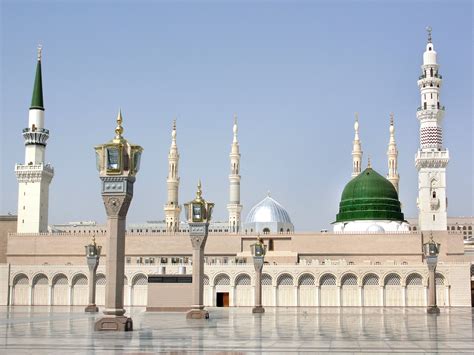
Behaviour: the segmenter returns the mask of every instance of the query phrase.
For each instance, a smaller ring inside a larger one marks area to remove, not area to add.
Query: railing
[[[35,133],[44,133],[49,134],[49,130],[44,128],[37,128],[34,130],[30,128],[25,128],[21,131],[24,133],[30,132]]]
[[[38,164],[32,164],[30,165],[17,163],[15,166],[15,170],[17,171],[36,170],[47,170],[53,172],[54,172],[54,169],[49,163],[45,164],[42,163]]]
[[[435,105],[430,105],[430,108],[427,107],[426,109],[432,109],[436,109],[445,111],[445,106],[440,106],[439,108]],[[420,111],[425,109],[421,106],[420,105],[417,109],[417,111]]]
[[[418,80],[421,80],[426,78],[428,77],[424,74],[423,74],[419,76]],[[438,74],[434,74],[433,77],[435,78],[442,79],[442,75]]]

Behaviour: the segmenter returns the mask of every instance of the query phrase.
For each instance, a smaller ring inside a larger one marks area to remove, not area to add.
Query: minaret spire
[[[41,58],[42,60],[42,46],[38,44],[38,48],[36,72],[33,91],[31,104],[30,109],[35,109],[44,110],[43,98],[42,81]]]
[[[361,147],[361,143],[359,137],[359,123],[358,114],[356,111],[355,116],[354,128],[355,134],[353,144],[352,154],[353,162],[353,167],[352,178],[356,177],[357,176],[361,173],[361,165],[362,157],[363,153]]]
[[[179,155],[176,139],[177,132],[176,125],[176,117],[173,121],[171,136],[172,140],[168,157],[168,175],[167,179],[168,195],[167,203],[164,208],[166,227],[168,232],[174,233],[179,231],[180,215],[180,208],[178,198],[180,177],[178,173]]]
[[[439,73],[439,66],[437,62],[437,54],[432,43],[431,28],[427,26],[428,39],[423,57],[423,63],[421,67],[422,73],[417,82],[420,92],[421,104],[416,113],[420,126],[420,145],[415,160],[418,173],[418,196],[417,203],[419,211],[419,227],[421,231],[442,230],[446,231],[447,225],[446,167],[449,161],[449,153],[443,144],[443,136],[442,125],[445,109],[440,102],[440,89],[442,85],[442,77]]]
[[[25,163],[15,165],[15,172],[19,183],[18,216],[17,233],[42,233],[48,231],[48,213],[49,185],[54,175],[54,170],[50,164],[46,164],[45,159],[45,154],[47,142],[49,135],[49,130],[44,128],[44,111],[42,81],[42,70],[41,66],[42,54],[42,48],[39,44],[38,49],[36,69],[31,106],[29,110],[28,127],[23,130],[23,135],[25,142]]]
[[[229,232],[233,233],[237,233],[240,231],[241,223],[241,214],[242,206],[240,203],[240,182],[241,178],[239,174],[240,168],[240,157],[239,144],[237,135],[238,131],[237,115],[234,115],[233,134],[233,142],[232,142],[230,155],[231,171],[229,177],[230,186],[229,195],[229,202],[227,206],[229,217]]]
[[[398,162],[398,153],[394,132],[395,134],[394,119],[394,114],[390,112],[390,125],[389,129],[390,135],[387,153],[388,161],[388,173],[387,178],[393,185],[397,191],[397,194],[399,191],[399,176],[397,168]]]

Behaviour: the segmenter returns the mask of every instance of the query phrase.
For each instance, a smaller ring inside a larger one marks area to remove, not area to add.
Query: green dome
[[[398,198],[398,194],[391,182],[369,167],[347,184],[343,191],[339,208],[339,212],[336,217],[336,222],[341,222],[361,220],[387,220],[404,221],[404,216],[401,210],[401,206]]]

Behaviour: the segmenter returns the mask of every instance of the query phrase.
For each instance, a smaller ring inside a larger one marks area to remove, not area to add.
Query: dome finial
[[[196,200],[200,201],[202,198],[202,190],[201,179],[199,179],[197,187],[196,198]]]
[[[426,29],[426,30],[428,34],[428,43],[432,43],[432,30],[431,26],[427,26]]]
[[[37,60],[40,61],[41,61],[42,57],[42,44],[38,44],[37,53]]]
[[[233,143],[237,143],[238,141],[237,135],[238,131],[237,116],[237,114],[234,114],[234,118],[233,131]]]
[[[368,161],[367,168],[371,169],[372,168],[371,163],[371,158],[369,154],[368,159]]]
[[[116,120],[117,124],[117,126],[115,129],[116,136],[115,139],[121,139],[122,137],[123,129],[122,124],[123,120],[122,115],[120,107],[119,110],[118,115]]]
[[[267,190],[267,197],[271,197],[271,193],[270,190]]]

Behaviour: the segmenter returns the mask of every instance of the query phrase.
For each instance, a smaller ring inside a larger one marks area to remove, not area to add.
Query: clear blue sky
[[[55,173],[50,192],[50,223],[84,220],[106,221],[92,147],[112,138],[117,110],[121,106],[124,117],[125,137],[145,148],[128,222],[162,219],[166,195],[167,158],[173,116],[178,116],[178,142],[180,153],[180,203],[192,199],[198,178],[203,180],[204,197],[216,203],[216,219],[227,219],[229,159],[233,114],[238,113],[241,160],[243,216],[270,190],[274,198],[287,208],[297,230],[317,230],[327,227],[335,218],[342,189],[350,178],[354,112],[359,112],[365,166],[369,153],[374,169],[386,175],[389,112],[395,113],[399,161],[401,199],[405,216],[416,216],[417,176],[414,160],[419,140],[419,127],[416,117],[420,94],[416,85],[426,41],[425,26],[432,25],[434,43],[444,79],[441,100],[446,109],[444,124],[444,141],[451,155],[448,171],[449,216],[473,215],[473,187],[472,36],[473,10],[471,1],[317,1],[209,2],[191,1],[168,2],[150,1],[1,1],[1,186],[0,213],[15,212],[17,208],[17,185],[13,165],[24,160],[22,128],[26,127],[34,77],[37,43],[43,43],[43,77],[46,126],[51,131],[46,160],[54,165]]]

